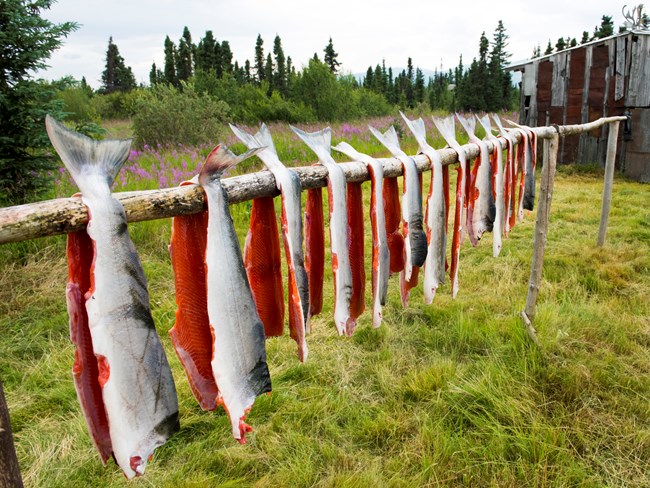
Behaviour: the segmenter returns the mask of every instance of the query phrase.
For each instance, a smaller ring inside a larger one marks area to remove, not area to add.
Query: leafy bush
[[[103,119],[125,119],[130,118],[134,114],[138,99],[149,90],[141,89],[136,89],[127,92],[121,91],[116,91],[106,94],[98,94],[93,97],[92,101],[95,112]]]
[[[203,142],[216,140],[224,128],[230,108],[227,103],[214,99],[208,95],[202,95],[197,92],[192,83],[183,84],[183,92],[169,85],[158,84],[148,90],[143,90],[134,102],[134,111],[132,119],[135,140],[135,144],[141,147],[145,144],[152,145],[179,144],[199,144]]]

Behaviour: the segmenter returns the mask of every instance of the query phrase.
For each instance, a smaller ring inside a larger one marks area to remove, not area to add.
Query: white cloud
[[[377,0],[370,2],[355,2],[351,0],[330,0],[326,2],[239,0],[114,0],[110,2],[95,0],[60,0],[44,15],[54,22],[75,21],[82,25],[66,39],[64,45],[49,61],[50,69],[38,75],[56,79],[65,75],[84,76],[91,85],[97,87],[104,67],[108,38],[112,36],[127,64],[132,67],[138,81],[147,82],[152,62],[163,65],[163,41],[167,34],[177,43],[185,25],[189,28],[195,42],[211,29],[217,39],[229,41],[235,57],[240,63],[253,59],[255,41],[259,32],[265,41],[265,53],[272,49],[274,36],[280,34],[284,50],[299,68],[316,52],[321,56],[331,35],[344,71],[361,72],[385,59],[388,66],[405,66],[409,55],[415,65],[426,69],[453,68],[462,54],[466,65],[478,54],[479,37],[484,30],[490,40],[499,19],[503,20],[509,38],[509,48],[513,60],[528,58],[538,43],[544,48],[550,38],[553,45],[559,37],[580,37],[583,30],[592,32],[604,14],[613,16],[616,26],[623,21],[620,11],[623,3],[601,0],[586,2],[571,2],[556,0],[537,2],[508,0],[499,2],[469,0],[461,3],[408,0]]]

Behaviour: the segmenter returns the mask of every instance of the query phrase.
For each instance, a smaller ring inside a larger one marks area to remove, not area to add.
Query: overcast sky
[[[272,49],[276,33],[281,37],[284,51],[299,69],[316,51],[322,59],[323,51],[331,35],[343,72],[358,73],[385,60],[387,66],[405,67],[408,56],[412,57],[414,65],[424,69],[448,69],[457,65],[461,53],[467,65],[477,54],[480,34],[484,31],[490,40],[499,20],[505,25],[513,61],[529,58],[534,47],[540,43],[543,51],[550,38],[554,44],[559,37],[575,37],[579,40],[584,29],[592,33],[604,14],[612,16],[617,27],[623,22],[621,11],[623,2],[609,0],[571,1],[564,0],[526,1],[518,0],[490,1],[375,0],[371,1],[335,0],[312,2],[301,0],[109,0],[59,0],[44,15],[53,22],[76,21],[80,28],[71,34],[49,61],[50,68],[38,75],[53,80],[69,74],[78,79],[84,75],[91,86],[98,87],[105,62],[108,39],[112,37],[127,65],[132,67],[137,81],[147,83],[152,62],[161,67],[164,61],[163,44],[166,34],[177,43],[185,25],[189,28],[195,43],[210,29],[218,40],[228,40],[236,60],[242,65],[246,59],[253,60],[255,43],[258,33],[263,35],[265,54]]]

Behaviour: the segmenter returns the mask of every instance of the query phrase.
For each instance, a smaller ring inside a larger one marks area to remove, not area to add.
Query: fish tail
[[[399,145],[399,139],[395,127],[391,125],[383,134],[379,131],[373,127],[369,125],[369,129],[372,134],[395,156],[397,154],[404,154]]]
[[[225,145],[221,144],[214,148],[208,156],[199,174],[199,183],[203,185],[214,179],[219,179],[225,171],[235,166],[239,163],[265,149],[265,147],[256,147],[247,151],[243,154],[237,155],[233,154]]]
[[[330,127],[327,127],[319,131],[309,133],[301,130],[293,126],[290,126],[294,133],[299,136],[302,141],[312,149],[317,155],[319,159],[328,159],[331,155],[331,145],[332,131]]]
[[[262,146],[261,141],[258,140],[257,137],[243,130],[232,124],[229,124],[229,126],[233,132],[248,148],[252,148]]]
[[[418,143],[421,149],[427,145],[426,140],[426,129],[422,118],[411,120],[406,117],[405,114],[400,111],[400,115],[401,115],[407,126],[410,130]]]
[[[45,122],[48,135],[52,144],[83,194],[87,194],[92,191],[93,185],[87,184],[89,174],[101,175],[105,176],[109,189],[120,169],[128,157],[131,145],[131,139],[97,141],[69,129],[49,115],[47,115]]]

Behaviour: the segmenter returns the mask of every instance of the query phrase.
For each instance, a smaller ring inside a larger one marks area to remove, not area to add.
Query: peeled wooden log
[[[65,234],[83,229],[88,221],[87,211],[79,196],[51,200],[0,209],[0,244],[28,240],[41,237]],[[113,195],[124,205],[128,222],[136,222],[197,213],[205,208],[203,192],[198,184],[179,187],[131,192],[118,192]],[[279,194],[272,174],[267,170],[223,179],[223,186],[228,196],[228,200],[232,204],[267,196],[275,196]],[[327,172],[323,166],[315,165],[293,168],[299,176],[303,190],[327,186]],[[340,163],[346,175],[347,181],[360,182],[371,179],[364,163],[354,162]],[[402,175],[402,165],[396,158],[381,159],[386,177],[395,177]],[[444,165],[457,163],[457,155],[454,150],[448,148],[440,150]],[[419,155],[415,157],[419,173],[431,169],[427,156]],[[477,147],[471,143],[468,147],[471,157],[476,157],[479,153]]]
[[[68,233],[83,229],[88,221],[87,211],[78,196],[45,201],[0,209],[0,244]],[[120,192],[113,194],[123,205],[129,222],[152,220],[197,213],[205,207],[203,192],[197,184],[189,186],[133,192]],[[260,197],[278,195],[273,176],[268,170],[224,179],[223,184],[231,204],[238,203]],[[326,171],[321,165],[294,168],[300,177],[303,190],[327,186]],[[625,117],[608,117],[587,124],[557,127],[560,135],[568,135],[588,131],[614,121],[625,120]],[[348,181],[360,182],[370,180],[366,166],[357,162],[341,163]],[[383,164],[385,177],[395,177],[402,175],[402,166],[396,158],[379,159]],[[452,148],[439,150],[444,166],[458,163],[457,154]],[[532,128],[541,139],[550,139],[558,131],[553,127]],[[415,157],[419,173],[431,170],[427,156],[419,155]],[[463,146],[470,158],[475,158],[479,151],[475,143]],[[516,132],[515,137],[518,141],[521,135]],[[490,151],[493,145],[488,142]]]

